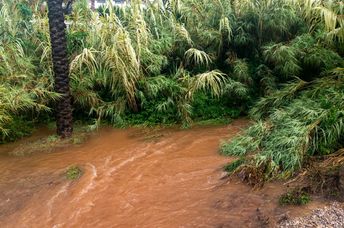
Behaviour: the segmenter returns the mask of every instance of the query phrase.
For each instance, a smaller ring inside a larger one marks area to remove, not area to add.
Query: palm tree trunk
[[[61,98],[58,99],[55,110],[56,116],[57,134],[63,138],[72,136],[73,127],[72,120],[72,113],[71,96],[69,84],[69,65],[67,55],[67,44],[65,30],[66,26],[64,22],[64,17],[62,3],[63,0],[48,0],[48,5],[49,13],[48,11],[50,33],[52,53],[52,57],[54,73],[55,85],[54,83],[55,91],[61,94]]]
[[[91,4],[91,10],[93,10],[94,12],[95,8],[95,0],[90,0]]]

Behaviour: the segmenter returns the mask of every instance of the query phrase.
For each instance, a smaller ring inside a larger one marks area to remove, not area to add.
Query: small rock
[[[280,223],[281,223],[288,220],[289,219],[289,215],[286,213],[283,214],[279,216],[278,215],[277,222]]]

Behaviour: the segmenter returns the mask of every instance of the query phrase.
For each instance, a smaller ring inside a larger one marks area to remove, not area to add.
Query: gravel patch
[[[343,228],[344,226],[344,204],[334,203],[330,206],[327,206],[323,208],[313,210],[313,212],[309,216],[298,218],[291,219],[286,221],[282,222],[279,227],[282,228],[308,228],[312,227],[323,228]]]

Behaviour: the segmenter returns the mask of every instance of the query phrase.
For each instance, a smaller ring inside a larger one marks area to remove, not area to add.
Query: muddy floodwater
[[[38,153],[27,156],[17,157],[7,155],[17,144],[4,145],[0,146],[0,227],[168,227],[250,227],[273,226],[275,222],[286,214],[292,216],[303,214],[317,206],[320,202],[314,202],[307,206],[296,208],[282,207],[278,206],[278,197],[286,188],[280,183],[272,183],[259,190],[254,190],[236,180],[230,182],[223,178],[224,174],[222,170],[223,165],[232,159],[218,155],[218,148],[221,139],[228,139],[239,133],[242,128],[248,125],[248,120],[238,120],[227,126],[213,127],[197,127],[185,130],[177,129],[120,129],[104,128],[95,133],[84,143],[78,146],[73,146],[46,153]],[[80,180],[72,181],[65,179],[64,172],[70,165],[78,165],[84,172]]]

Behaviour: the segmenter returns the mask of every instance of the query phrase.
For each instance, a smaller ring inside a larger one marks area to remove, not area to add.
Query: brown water
[[[254,191],[247,186],[236,181],[229,182],[220,178],[224,176],[221,167],[231,159],[218,155],[218,146],[221,139],[233,137],[249,123],[245,120],[238,120],[228,126],[220,127],[202,127],[186,130],[169,129],[161,130],[126,129],[102,129],[81,146],[61,149],[52,153],[42,153],[24,157],[0,156],[0,227],[167,227],[258,227],[263,225],[262,220],[269,218],[270,226],[282,213],[299,214],[313,208],[315,204],[299,209],[281,208],[277,206],[277,197],[283,190],[280,184],[271,184],[258,191]],[[84,175],[77,181],[69,181],[64,178],[63,174],[67,167],[77,163],[84,171]],[[0,146],[0,152],[7,152],[16,146],[14,145]]]

